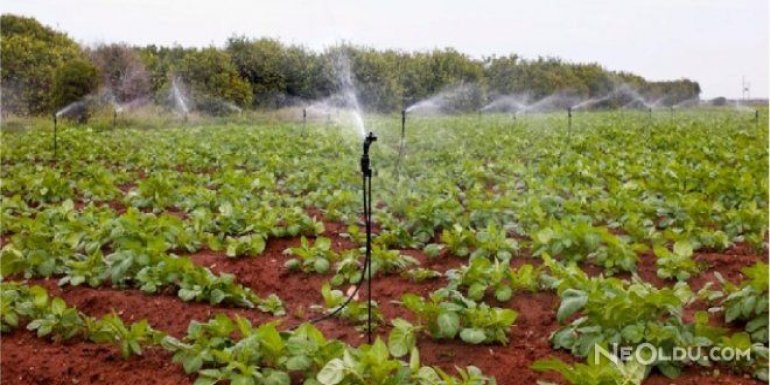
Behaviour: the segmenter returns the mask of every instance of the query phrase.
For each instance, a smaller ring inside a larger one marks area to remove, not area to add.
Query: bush
[[[33,18],[5,14],[0,17],[0,28],[2,35],[0,42],[0,52],[2,52],[2,65],[0,71],[2,78],[2,97],[3,111],[24,115],[41,113],[52,110],[55,106],[51,92],[57,70],[66,63],[82,56],[78,45],[65,34],[53,30],[42,25]]]
[[[234,103],[240,106],[246,106],[251,104],[252,98],[251,90],[248,83],[241,78],[228,53],[212,47],[187,53],[179,64],[176,73],[190,89],[195,104],[208,104],[208,99],[215,98]]]
[[[54,107],[61,108],[78,101],[96,89],[99,84],[99,71],[93,64],[85,60],[77,59],[69,62],[60,67],[56,72],[52,92],[52,102]]]

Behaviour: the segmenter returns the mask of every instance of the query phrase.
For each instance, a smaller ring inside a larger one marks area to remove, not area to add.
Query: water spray
[[[400,181],[400,163],[402,158],[405,145],[405,133],[406,113],[406,109],[402,109],[401,114],[401,133],[399,145],[399,149],[397,161],[396,166],[396,172],[397,182]]]
[[[369,151],[370,147],[377,139],[373,132],[371,132],[364,138],[363,147],[363,151],[361,159],[361,168],[363,184],[363,202],[366,233],[365,266],[364,268],[367,273],[367,305],[368,309],[367,330],[368,343],[372,344],[372,270],[371,251],[372,203],[371,205],[372,197],[371,185],[372,171],[370,165]]]

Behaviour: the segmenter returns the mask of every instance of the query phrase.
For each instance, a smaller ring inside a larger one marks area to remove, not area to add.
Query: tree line
[[[49,113],[86,96],[106,91],[113,102],[121,104],[145,99],[165,105],[173,83],[183,84],[194,107],[216,113],[221,102],[231,103],[243,108],[277,108],[329,97],[338,92],[339,80],[335,68],[339,56],[349,61],[360,103],[369,110],[381,112],[393,111],[452,87],[473,86],[465,105],[473,110],[499,95],[524,94],[535,100],[558,92],[584,99],[603,96],[622,85],[630,86],[647,100],[661,100],[666,106],[699,97],[699,83],[686,79],[652,82],[634,74],[610,71],[595,63],[586,64],[565,62],[557,58],[526,59],[514,54],[476,59],[450,48],[421,52],[376,49],[343,44],[319,52],[296,45],[287,45],[274,39],[233,36],[222,47],[192,48],[149,45],[140,47],[117,43],[82,48],[64,33],[42,25],[33,18],[5,14],[0,17],[2,37],[0,44],[3,112],[27,115]]]

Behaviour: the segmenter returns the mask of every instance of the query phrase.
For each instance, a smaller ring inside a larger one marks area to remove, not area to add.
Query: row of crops
[[[533,364],[533,370],[558,372],[573,384],[634,384],[655,372],[674,378],[687,368],[714,365],[706,360],[608,363],[594,360],[594,346],[655,346],[662,350],[725,348],[751,350],[751,357],[718,364],[721,369],[767,380],[768,314],[768,268],[762,257],[742,268],[742,279],[730,281],[695,256],[702,252],[725,253],[739,246],[755,255],[767,254],[768,201],[767,126],[728,112],[709,111],[650,121],[646,114],[590,113],[578,115],[569,130],[560,115],[524,116],[514,121],[506,115],[409,118],[405,157],[396,173],[398,119],[372,116],[366,124],[382,138],[372,149],[376,232],[372,252],[374,278],[395,274],[413,282],[441,281],[441,287],[428,295],[407,292],[395,298],[376,298],[380,303],[395,301],[409,317],[388,319],[375,307],[375,320],[387,337],[358,347],[326,337],[308,322],[290,330],[278,321],[255,325],[244,318],[221,315],[191,323],[187,335],[177,339],[143,321],[126,324],[118,315],[91,317],[25,280],[52,277],[62,286],[117,287],[223,307],[253,309],[281,320],[288,306],[274,293],[255,292],[232,274],[214,272],[189,256],[209,249],[228,258],[260,258],[269,242],[280,238],[297,239],[296,246],[286,249],[285,271],[326,277],[315,312],[330,313],[346,300],[346,288],[361,282],[364,238],[360,209],[359,140],[352,130],[339,123],[202,124],[155,130],[137,128],[102,131],[74,126],[59,129],[57,158],[53,159],[51,130],[40,129],[2,134],[2,332],[24,327],[54,341],[74,338],[117,345],[127,358],[150,346],[166,348],[187,373],[197,373],[197,385],[229,380],[234,384],[288,384],[296,377],[308,384],[492,384],[496,380],[472,366],[451,374],[420,362],[420,340],[460,340],[467,344],[506,345],[519,314],[508,301],[521,293],[548,292],[560,297],[553,312],[560,325],[549,338],[554,351],[569,352],[578,362],[544,359]],[[365,327],[367,302],[354,300],[339,316],[355,328]],[[453,259],[461,266],[440,272],[424,266],[406,251],[416,251],[430,260]],[[335,247],[325,230],[328,223],[344,223],[347,248]],[[642,259],[653,259],[657,282],[646,281],[637,275]],[[693,279],[712,272],[713,282],[695,287]]]

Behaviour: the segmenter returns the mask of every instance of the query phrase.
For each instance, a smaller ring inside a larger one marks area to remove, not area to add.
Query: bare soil
[[[186,375],[180,365],[172,364],[170,354],[159,348],[147,349],[142,356],[123,360],[114,347],[80,341],[54,342],[39,338],[23,329],[2,336],[0,364],[4,383],[12,384],[185,384],[194,382],[194,376]],[[505,303],[489,302],[516,310],[519,314],[507,346],[489,345],[475,346],[456,341],[435,341],[423,335],[418,342],[423,364],[436,365],[452,373],[455,366],[476,365],[487,374],[495,376],[501,385],[531,385],[539,379],[561,384],[559,375],[534,372],[529,368],[535,360],[555,356],[569,362],[576,362],[569,353],[552,349],[549,342],[549,335],[560,327],[554,316],[560,300],[554,293],[545,291],[536,293],[519,293]],[[204,321],[219,312],[247,317],[254,323],[266,322],[275,318],[257,310],[184,302],[171,293],[149,295],[130,289],[71,287],[58,288],[55,279],[29,281],[44,286],[86,314],[94,316],[115,312],[127,322],[146,319],[153,327],[178,337],[184,335],[191,320]],[[291,327],[320,314],[310,306],[322,303],[320,288],[331,276],[288,272],[283,266],[288,257],[283,254],[284,248],[299,245],[299,239],[269,239],[265,252],[259,257],[230,259],[222,253],[205,250],[190,256],[195,262],[216,272],[228,272],[236,275],[238,281],[261,295],[276,293],[284,302],[288,314],[280,319],[282,327]],[[426,295],[447,283],[443,278],[417,284],[397,275],[377,276],[373,284],[373,294],[387,320],[399,317],[410,319],[410,313],[395,302],[406,292]],[[696,290],[709,282],[716,282],[715,272],[734,282],[740,281],[740,268],[766,258],[739,248],[721,254],[711,253],[698,254],[695,259],[709,268],[688,281]],[[725,384],[759,384],[749,377],[730,373],[726,370],[690,367],[679,378],[672,380],[654,372],[644,383],[649,385],[686,384],[708,385]],[[365,341],[365,336],[348,323],[338,319],[328,319],[316,325],[327,335],[357,345]],[[430,259],[417,250],[406,250],[402,252],[418,259],[422,265],[442,272],[460,265],[463,260],[447,256]],[[673,284],[655,277],[654,255],[641,255],[639,263],[639,276],[659,286]],[[328,222],[325,236],[333,238],[333,247],[338,250],[353,247],[349,240],[339,236],[345,227]],[[537,259],[526,257],[514,263],[540,263]],[[386,336],[389,330],[387,324],[378,329],[378,335]]]

